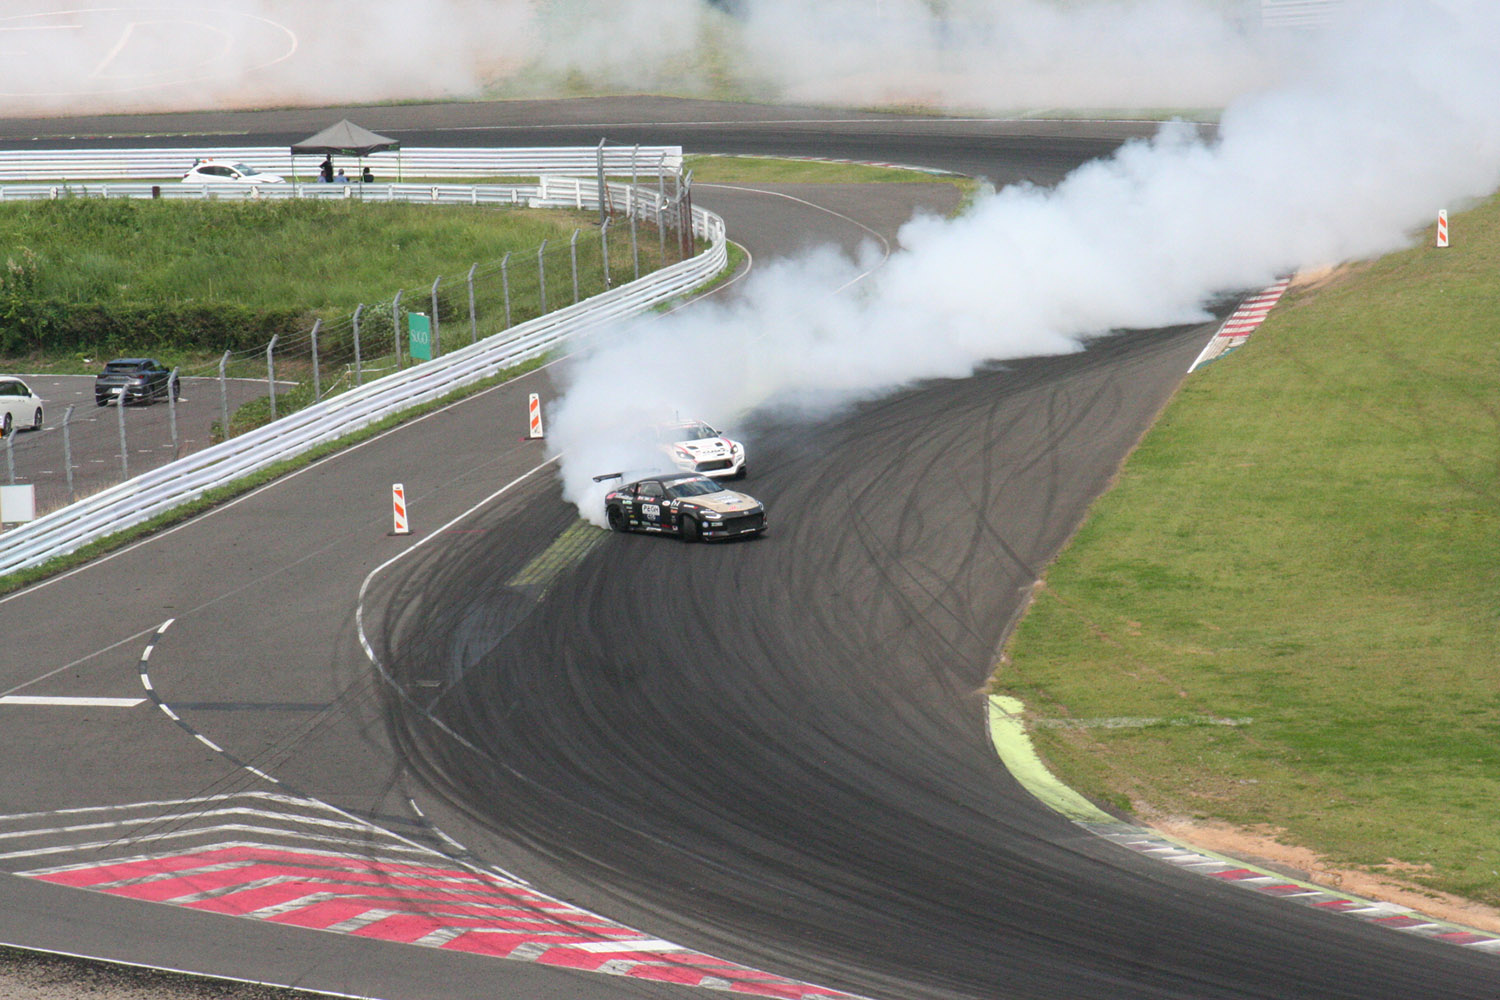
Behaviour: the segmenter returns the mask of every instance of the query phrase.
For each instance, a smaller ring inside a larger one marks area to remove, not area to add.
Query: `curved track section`
[[[769,502],[774,528],[760,541],[702,547],[643,536],[603,536],[570,552],[541,590],[531,587],[512,546],[475,544],[428,554],[391,579],[386,652],[416,701],[434,676],[447,678],[424,712],[399,712],[410,758],[476,822],[538,852],[579,881],[583,894],[639,910],[634,919],[705,947],[857,993],[904,997],[1379,997],[1431,991],[1444,996],[1484,996],[1494,960],[1364,927],[1329,927],[1329,919],[1237,893],[1125,855],[1046,812],[1013,784],[988,745],[980,691],[997,645],[1045,559],[1056,549],[1202,341],[1205,331],[1179,329],[1102,343],[1083,355],[1026,362],[957,382],[934,384],[858,410],[816,429],[763,430],[754,492]],[[542,488],[486,537],[556,537],[568,523]],[[466,748],[430,725],[434,717],[464,736]],[[402,613],[420,588],[422,614]]]
[[[261,901],[258,920],[233,919],[217,875],[245,858],[195,857],[194,877],[207,880],[165,907],[58,883],[147,856],[228,850],[248,839],[289,867],[266,878],[377,879],[390,894],[417,860],[453,885],[483,873],[485,903],[535,887],[582,923],[597,915],[638,931],[631,948],[662,941],[794,983],[882,998],[1353,998],[1493,996],[1493,958],[1254,897],[1145,860],[1067,825],[1016,788],[988,745],[981,688],[998,645],[1037,574],[1168,397],[1209,330],[1131,333],[1072,356],[1017,362],[962,380],[927,384],[804,427],[758,426],[753,491],[771,503],[772,534],[753,542],[708,547],[583,529],[542,474],[482,503],[541,461],[537,444],[521,441],[526,393],[551,391],[545,370],[409,424],[111,558],[0,602],[12,658],[0,664],[0,691],[74,700],[6,710],[0,753],[0,872],[0,921],[0,941],[347,994],[428,1000],[496,993],[532,999],[692,996],[685,987],[370,937],[370,897],[338,936],[297,927],[281,902]],[[1045,181],[1130,134],[1130,129],[824,115],[820,112],[649,101],[526,105],[370,109],[360,120],[413,142],[470,136],[475,143],[671,139],[698,148],[874,158]],[[720,191],[711,196],[757,259],[803,240],[764,196]],[[338,111],[133,121],[133,131],[229,132],[266,144]],[[866,214],[857,195],[831,189],[809,199],[889,235],[898,197]],[[388,536],[391,481],[404,481],[421,548]],[[396,688],[372,675],[353,622],[364,580],[367,635]],[[120,120],[66,123],[102,144],[119,145]],[[867,234],[826,214],[826,235],[849,246]],[[57,132],[57,124],[0,123],[0,135]],[[578,949],[607,967],[608,946]]]

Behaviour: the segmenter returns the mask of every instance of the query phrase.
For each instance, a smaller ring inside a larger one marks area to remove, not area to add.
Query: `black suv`
[[[147,403],[167,398],[169,393],[174,399],[180,397],[180,387],[172,377],[172,370],[153,358],[126,358],[109,361],[102,372],[96,376],[94,391],[96,405],[104,406],[118,397],[122,403],[140,402]]]

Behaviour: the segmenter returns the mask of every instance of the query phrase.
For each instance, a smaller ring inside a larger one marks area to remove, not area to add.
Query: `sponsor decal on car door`
[[[652,530],[661,530],[663,526],[663,490],[660,484],[655,482],[648,482],[642,484],[639,490],[639,500],[638,507],[639,517],[644,526]]]

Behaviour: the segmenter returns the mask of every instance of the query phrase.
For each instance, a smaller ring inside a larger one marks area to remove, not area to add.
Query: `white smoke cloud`
[[[98,5],[57,0],[11,0],[0,11],[0,96],[8,114],[77,114],[111,111],[156,111],[276,106],[472,95],[488,80],[515,72],[537,49],[536,25],[530,0],[362,0],[357,4],[306,3],[289,0],[116,0]]]
[[[1149,108],[1218,107],[1240,93],[1273,80],[1302,40],[1296,33],[1260,33],[1257,3],[1206,3],[1202,0],[1096,0],[1086,3],[1061,3],[1054,0],[953,0],[939,5],[921,0],[837,0],[812,5],[778,0],[747,0],[743,5],[743,74],[767,83],[780,99],[858,104],[915,104],[949,108],[1008,109],[1071,107]]]
[[[826,250],[760,272],[736,301],[642,322],[572,366],[552,419],[551,446],[561,453],[565,494],[588,519],[600,520],[602,490],[592,475],[651,464],[620,428],[661,418],[668,410],[727,423],[771,399],[808,408],[831,406],[927,377],[964,375],[986,361],[1073,350],[1083,337],[1114,329],[1168,325],[1201,316],[1201,304],[1218,292],[1258,286],[1289,270],[1373,255],[1403,246],[1439,210],[1491,193],[1500,182],[1500,9],[1487,0],[1370,0],[1324,36],[1294,81],[1231,103],[1216,139],[1202,139],[1195,128],[1178,124],[1075,171],[1053,190],[1017,185],[986,196],[960,219],[915,218],[900,231],[901,251],[851,291],[836,295],[862,268]]]
[[[10,114],[259,107],[479,95],[488,89],[546,96],[604,89],[863,105],[890,104],[1000,110],[1067,107],[1151,108],[1212,107],[1278,78],[1302,47],[1295,32],[1260,32],[1255,0],[830,0],[815,4],[791,0],[508,0],[363,0],[353,5],[284,0],[118,0],[95,5],[59,0],[11,0],[0,13],[0,94]]]

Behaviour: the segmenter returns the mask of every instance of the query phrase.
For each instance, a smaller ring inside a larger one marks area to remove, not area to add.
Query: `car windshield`
[[[235,163],[232,169],[243,175],[255,175],[261,173],[256,169],[245,164]]]
[[[676,435],[678,440],[697,440],[719,436],[719,432],[711,426],[701,422],[695,422],[677,427]]]
[[[106,364],[106,372],[113,373],[137,373],[145,369],[145,364],[138,362],[111,362]]]
[[[725,488],[712,480],[705,477],[694,478],[673,482],[667,489],[668,494],[677,498],[686,498],[724,492]]]

